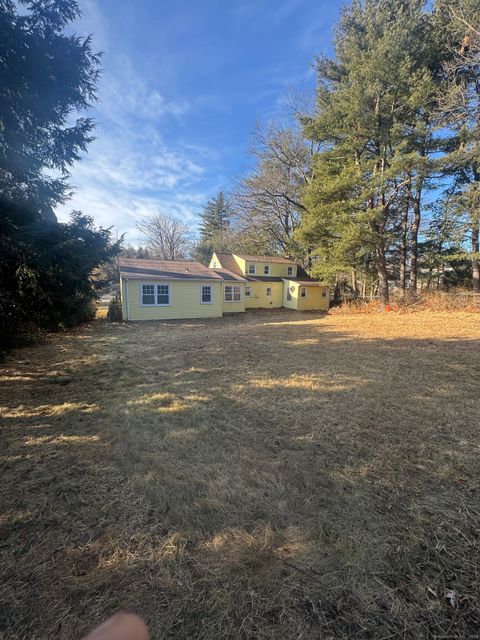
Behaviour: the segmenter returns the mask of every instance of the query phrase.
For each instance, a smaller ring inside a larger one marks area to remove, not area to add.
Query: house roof
[[[186,280],[190,279],[201,280],[223,280],[222,275],[207,267],[198,262],[192,261],[145,260],[125,258],[120,257],[118,261],[120,273],[120,277],[138,279],[161,278],[167,280]]]
[[[250,261],[265,262],[287,264],[292,265],[296,264],[294,260],[290,258],[287,258],[279,256],[254,255],[253,255],[233,254],[245,260]]]
[[[232,254],[218,253],[214,252],[218,259],[222,268],[227,270],[239,276],[243,277],[243,274],[239,266],[234,258]]]
[[[228,269],[224,268],[214,268],[213,270],[222,276],[224,280],[229,281],[235,281],[246,282],[247,280],[246,278],[241,275],[238,274],[233,272]]]
[[[263,282],[267,283],[272,282],[283,282],[284,278],[280,277],[268,276],[262,276],[249,275],[245,276],[247,281],[252,282]]]
[[[312,279],[307,279],[287,278],[282,279],[286,282],[294,282],[299,285],[304,286],[327,286],[316,280]]]

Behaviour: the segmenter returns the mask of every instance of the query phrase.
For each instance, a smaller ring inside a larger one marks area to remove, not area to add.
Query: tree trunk
[[[378,237],[375,248],[376,255],[379,297],[381,302],[385,305],[389,303],[389,291],[388,274],[386,265],[385,248],[383,237]]]
[[[418,282],[418,237],[421,220],[421,204],[422,184],[422,180],[417,180],[416,192],[413,201],[413,217],[411,229],[411,253],[410,276],[409,288],[414,294],[417,292]]]
[[[351,274],[352,291],[356,299],[358,296],[357,277],[356,269],[354,268],[353,267]]]
[[[477,257],[473,256],[472,259],[472,290],[476,293],[480,293],[480,260],[478,257],[480,250],[479,228],[477,223],[472,226],[472,245],[471,247],[472,251]]]
[[[400,286],[403,296],[405,296],[406,288],[406,279],[407,257],[408,247],[407,240],[409,209],[409,199],[407,196],[405,207],[402,218],[401,235],[400,258]]]

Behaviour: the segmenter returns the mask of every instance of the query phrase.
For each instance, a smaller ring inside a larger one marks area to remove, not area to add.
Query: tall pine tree
[[[397,222],[399,198],[403,188],[410,183],[411,155],[405,139],[405,126],[411,126],[416,115],[411,98],[432,82],[432,72],[425,49],[431,24],[420,0],[368,0],[362,2],[356,1],[344,10],[335,35],[335,59],[320,58],[317,62],[318,83],[317,98],[317,113],[306,126],[307,134],[322,148],[313,161],[313,176],[305,192],[306,212],[299,235],[305,243],[319,247],[318,271],[347,269],[362,263],[375,266],[379,296],[384,304],[389,300],[389,278],[388,251]]]
[[[231,249],[231,228],[230,224],[231,210],[228,199],[223,191],[219,191],[215,197],[208,201],[200,215],[200,240],[195,246],[193,252],[196,259],[207,265],[214,251],[223,252]]]

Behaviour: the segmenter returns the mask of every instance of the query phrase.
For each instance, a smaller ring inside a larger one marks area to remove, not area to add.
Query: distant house
[[[300,310],[327,310],[329,302],[328,288],[311,278],[293,261],[285,258],[264,256],[239,256],[235,254],[213,254],[209,267],[193,261],[144,260],[124,258],[119,259],[121,301],[124,320],[145,320],[220,317],[225,314],[243,312],[249,308],[267,308],[284,307]]]

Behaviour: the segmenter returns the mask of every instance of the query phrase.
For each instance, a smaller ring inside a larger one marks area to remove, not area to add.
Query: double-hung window
[[[155,305],[155,285],[151,284],[142,284],[142,305]]]
[[[151,284],[142,284],[141,289],[141,304],[144,306],[170,306],[170,285],[166,284],[159,285]]]
[[[255,275],[256,273],[256,266],[254,263],[250,263],[252,264],[249,264],[248,271],[249,275]]]
[[[301,298],[307,298],[307,289],[306,287],[302,287],[301,290]]]
[[[204,304],[211,304],[212,302],[212,286],[210,285],[202,285],[201,288],[201,303]]]
[[[269,265],[264,265],[264,275],[269,275],[270,273],[270,269]]]
[[[271,287],[267,287],[266,292],[267,297],[272,297],[272,289]]]
[[[245,290],[245,297],[246,297],[250,298],[251,296],[251,287],[246,287]]]
[[[241,286],[237,285],[225,285],[224,294],[224,302],[241,302]]]
[[[170,286],[164,284],[162,285],[157,285],[157,305],[164,306],[168,306],[170,303]]]
[[[293,268],[294,267],[291,266],[287,267],[287,274],[288,276],[292,276],[293,274]]]

